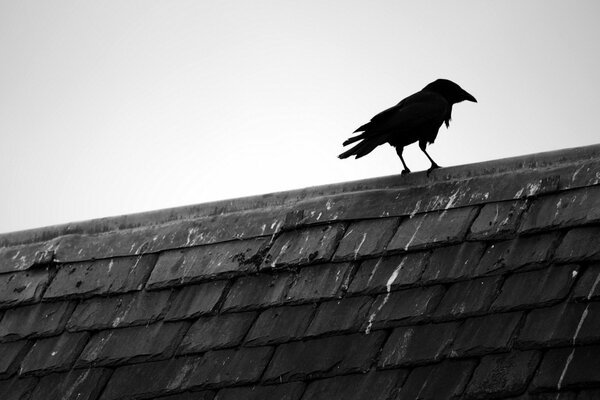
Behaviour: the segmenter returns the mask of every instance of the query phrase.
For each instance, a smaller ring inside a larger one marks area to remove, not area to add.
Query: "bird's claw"
[[[405,175],[410,173],[411,171],[407,168],[405,168],[401,173],[401,175]]]
[[[427,170],[426,175],[429,177],[430,174],[433,170],[441,168],[439,165],[435,164],[434,164]]]

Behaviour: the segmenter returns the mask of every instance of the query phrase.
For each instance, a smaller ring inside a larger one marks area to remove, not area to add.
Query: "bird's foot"
[[[411,171],[407,168],[406,168],[400,173],[403,175],[409,174]]]
[[[432,166],[427,170],[426,176],[427,175],[428,177],[433,170],[441,168],[440,166],[434,163],[434,164],[430,165]]]

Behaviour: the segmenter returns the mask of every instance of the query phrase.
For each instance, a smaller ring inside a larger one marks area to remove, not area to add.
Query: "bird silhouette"
[[[394,106],[374,116],[371,120],[354,131],[361,133],[346,140],[342,145],[346,146],[355,142],[361,141],[350,149],[339,155],[340,160],[354,155],[356,159],[371,153],[377,146],[388,143],[395,148],[404,168],[402,175],[411,172],[402,157],[403,147],[418,141],[420,148],[431,162],[431,166],[427,171],[428,176],[432,170],[440,167],[429,155],[426,150],[427,144],[433,143],[443,122],[448,129],[451,118],[452,106],[464,100],[478,102],[475,98],[454,82],[444,79],[439,79],[426,86],[420,91],[404,99]]]

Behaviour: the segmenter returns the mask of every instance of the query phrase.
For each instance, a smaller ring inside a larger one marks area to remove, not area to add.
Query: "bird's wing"
[[[428,123],[442,123],[448,110],[449,104],[442,96],[434,92],[426,91],[420,91],[406,98],[393,107],[383,111],[372,118],[370,122],[357,129],[357,132],[362,131],[366,133],[365,138],[372,135],[379,136],[382,132],[414,129]]]

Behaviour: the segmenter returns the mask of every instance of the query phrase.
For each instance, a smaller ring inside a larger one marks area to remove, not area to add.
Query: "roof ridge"
[[[410,189],[438,184],[525,171],[534,169],[539,172],[580,163],[589,160],[600,159],[600,144],[525,155],[443,168],[435,171],[428,177],[424,171],[403,175],[394,175],[304,188],[292,190],[210,202],[131,214],[107,217],[31,229],[0,234],[0,247],[4,247],[48,241],[59,237],[74,234],[88,234],[93,235],[107,232],[173,224],[186,221],[258,210],[282,210],[300,202],[313,201],[327,197],[368,191]]]

